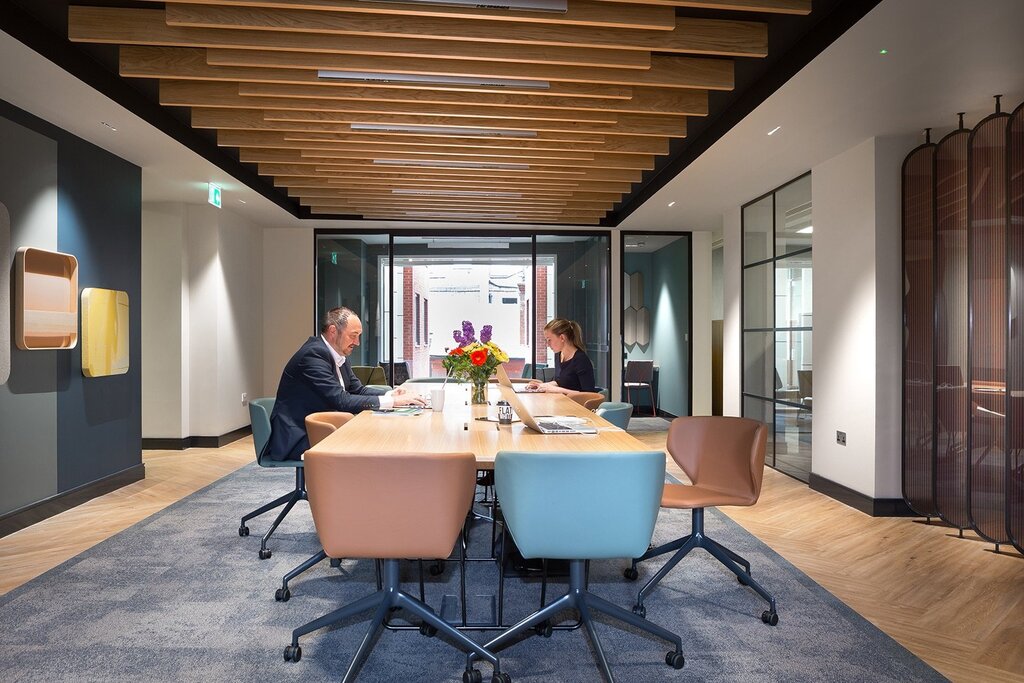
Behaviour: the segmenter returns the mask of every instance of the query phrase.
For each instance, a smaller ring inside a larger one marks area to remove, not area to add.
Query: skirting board
[[[903,499],[875,499],[815,474],[811,472],[808,487],[873,517],[909,517],[916,516]]]
[[[0,518],[0,537],[8,535],[50,517],[70,509],[90,500],[142,479],[145,477],[145,465],[140,463],[116,473],[14,511]]]
[[[252,434],[251,426],[246,426],[219,436],[192,436],[179,439],[169,438],[142,438],[142,450],[183,450],[194,447],[203,448],[219,448]]]

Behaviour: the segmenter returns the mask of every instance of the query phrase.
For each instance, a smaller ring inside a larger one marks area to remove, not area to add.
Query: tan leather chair
[[[355,416],[351,413],[343,412],[319,412],[308,415],[305,419],[305,425],[309,442],[312,446],[317,444],[345,424]],[[281,587],[275,591],[275,600],[285,602],[291,598],[289,582],[328,557],[322,548],[320,551],[309,558],[284,575]],[[331,566],[336,568],[340,566],[340,558],[331,557],[330,562]]]
[[[392,606],[411,612],[424,621],[419,630],[427,636],[440,631],[464,651],[471,652],[494,665],[494,683],[508,683],[511,679],[501,672],[498,658],[443,620],[429,606],[401,590],[398,559],[448,558],[459,536],[475,491],[476,462],[473,453],[344,453],[311,448],[305,455],[308,495],[315,527],[326,554],[332,557],[362,558],[383,560],[383,589],[295,629],[291,644],[284,649],[285,661],[297,661],[302,657],[297,638],[312,631],[344,621],[373,608],[374,612],[369,629],[342,680],[351,682],[369,654]]]
[[[605,399],[603,394],[596,392],[579,392],[569,395],[569,397],[580,405],[590,410],[596,409]]]
[[[627,579],[637,579],[636,563],[676,550],[670,559],[640,591],[634,612],[643,616],[645,612],[644,599],[678,562],[694,548],[704,548],[735,574],[741,584],[750,586],[769,603],[769,609],[761,614],[762,621],[773,626],[778,623],[775,599],[752,578],[748,561],[704,534],[704,508],[715,506],[750,506],[757,502],[761,490],[768,428],[762,423],[749,418],[720,417],[683,417],[675,419],[670,426],[667,443],[669,453],[690,479],[691,485],[665,484],[661,504],[665,508],[692,510],[692,534],[647,551],[624,572]]]

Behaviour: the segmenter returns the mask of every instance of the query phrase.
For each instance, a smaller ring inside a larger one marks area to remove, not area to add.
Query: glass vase
[[[475,405],[488,403],[487,399],[488,381],[485,379],[481,380],[475,379],[472,381],[471,400],[471,404]]]

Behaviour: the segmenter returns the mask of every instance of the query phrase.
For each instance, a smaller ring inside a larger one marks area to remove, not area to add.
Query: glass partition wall
[[[610,253],[608,233],[556,232],[470,233],[466,231],[340,233],[336,231],[316,231],[316,292],[317,320],[324,309],[344,304],[360,314],[364,328],[362,344],[352,355],[353,365],[384,365],[390,383],[399,384],[407,378],[437,377],[445,375],[441,362],[447,350],[456,345],[452,332],[461,329],[464,319],[473,323],[478,337],[483,325],[492,325],[493,340],[510,355],[509,371],[512,376],[541,377],[554,365],[553,355],[544,343],[543,326],[554,317],[572,318],[582,325],[587,352],[594,363],[598,385],[609,386]]]
[[[742,212],[743,254],[742,317],[743,328],[742,351],[743,415],[763,421],[770,427],[766,464],[806,482],[810,475],[813,402],[812,343],[812,258],[811,177],[809,173],[743,206]]]

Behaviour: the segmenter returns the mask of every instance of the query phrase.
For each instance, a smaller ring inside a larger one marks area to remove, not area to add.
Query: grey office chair
[[[648,391],[651,402],[652,416],[657,416],[656,401],[653,390],[654,360],[629,360],[626,364],[624,382],[626,393],[626,400],[631,402],[631,389],[644,389]]]
[[[249,536],[250,532],[246,522],[280,506],[285,506],[262,539],[258,555],[260,559],[269,559],[273,554],[267,547],[267,542],[283,520],[299,500],[307,500],[304,475],[304,466],[302,460],[274,460],[267,451],[271,432],[270,418],[276,398],[259,398],[250,401],[249,407],[257,464],[262,467],[275,468],[295,468],[295,486],[293,490],[262,506],[242,517],[238,532],[241,537]]]
[[[624,430],[628,428],[629,421],[633,411],[633,404],[624,402],[603,402],[595,410],[596,414],[616,426]]]

